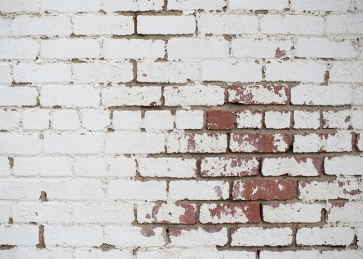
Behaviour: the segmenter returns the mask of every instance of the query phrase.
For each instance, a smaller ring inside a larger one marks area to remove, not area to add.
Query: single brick
[[[325,174],[330,175],[363,175],[363,157],[361,156],[343,156],[341,157],[326,157],[324,160],[324,166]]]
[[[43,150],[45,154],[97,154],[103,150],[103,136],[99,135],[58,135],[52,134],[54,135],[48,135],[44,136],[43,143]]]
[[[347,12],[349,9],[350,5],[350,1],[348,0],[331,1],[327,0],[292,0],[291,3],[292,10],[299,11],[330,11],[343,12]]]
[[[98,107],[100,104],[100,89],[89,86],[61,85],[63,86],[44,86],[41,88],[40,101],[41,105],[47,107],[59,106],[66,107],[79,107],[83,108],[90,107]]]
[[[133,67],[131,63],[109,63],[111,62],[104,63],[98,62],[96,63],[77,63],[73,64],[73,78],[75,82],[80,83],[99,83],[114,82],[112,83],[121,82],[129,82],[133,80]]]
[[[282,11],[283,9],[288,7],[288,0],[277,0],[272,2],[268,0],[246,0],[242,1],[238,0],[229,0],[229,6],[228,6],[230,10],[275,10]]]
[[[320,112],[318,111],[307,111],[295,110],[293,115],[294,125],[293,127],[296,129],[318,129],[320,126]]]
[[[261,31],[264,34],[280,34],[285,35],[289,34],[304,35],[315,35],[319,36],[324,34],[324,19],[322,16],[304,15],[286,15],[275,14],[271,15],[264,15],[260,23]],[[285,74],[285,70],[279,72]]]
[[[327,214],[326,221],[329,223],[338,223],[336,222],[352,224],[353,223],[363,223],[363,216],[362,218],[363,210],[363,202],[361,201],[355,201],[351,202],[334,202],[330,204],[329,203],[329,208],[327,210]]]
[[[304,60],[304,62],[298,61],[273,61],[266,65],[266,73],[265,71],[267,81],[290,81],[309,82],[313,82],[320,83],[324,82],[324,75],[326,71],[326,65],[319,63],[315,61],[308,61]]]
[[[258,110],[246,110],[242,111],[236,112],[236,120],[237,128],[254,128],[261,129],[262,127],[263,114],[262,111]]]
[[[20,83],[69,83],[71,80],[71,68],[70,64],[56,63],[37,64],[35,63],[20,63],[14,66],[14,81]]]
[[[255,158],[248,158],[240,157],[236,158],[228,157],[206,157],[201,160],[201,176],[208,177],[239,176],[237,177],[257,175],[259,171],[259,161]]]
[[[137,71],[137,81],[140,82],[168,83],[186,83],[190,80],[195,81],[200,81],[200,73],[199,68],[197,63],[191,62],[149,62],[145,61],[143,62],[138,62]]]
[[[227,232],[227,227],[201,227],[203,228],[197,227],[170,227],[169,230],[169,236],[170,244],[174,246],[194,247],[197,246],[222,246],[226,245],[228,241]]]
[[[361,28],[362,24],[363,16],[361,13],[356,14],[352,14],[348,13],[342,14],[332,14],[328,16],[327,15],[326,24],[326,33],[329,34],[356,34],[361,32]]]
[[[224,153],[227,148],[227,134],[207,133],[186,133],[182,134],[178,133],[174,133],[167,136],[167,153]]]
[[[197,224],[197,217],[196,206],[192,204],[178,204],[180,205],[172,204],[154,204],[148,203],[146,204],[141,204],[137,205],[137,219],[139,223],[159,223],[168,224],[172,223],[181,224]]]
[[[145,177],[164,177],[185,178],[195,178],[197,171],[197,160],[193,159],[179,158],[141,158],[137,159],[138,169],[140,176]]]
[[[193,181],[182,180],[177,181],[170,181],[169,186],[169,198],[173,200],[224,200],[228,199],[229,195],[229,187],[228,182],[224,181],[199,181],[191,180]]]
[[[232,133],[230,138],[229,149],[233,152],[259,153],[274,153],[285,152],[289,149],[290,145],[290,138],[289,134],[264,134],[242,133]]]
[[[109,111],[97,110],[87,110],[89,111],[84,111],[82,114],[82,125],[85,129],[93,131],[101,131],[106,129],[110,124],[110,113]]]
[[[138,259],[144,259],[157,258],[161,259],[176,258],[200,258],[219,259],[223,258],[234,259],[256,259],[256,253],[251,251],[231,251],[229,250],[217,251],[215,247],[212,246],[204,247],[199,246],[195,247],[184,247],[180,248],[171,246],[167,248],[163,247],[164,248],[157,248],[145,250],[138,250],[137,255]]]
[[[0,227],[0,233],[1,231],[0,239],[0,243],[3,244],[9,244],[17,246],[35,246],[38,242],[38,226],[34,225],[13,225],[5,226],[3,223]]]
[[[216,35],[231,34],[258,34],[258,16],[234,15],[216,14],[202,13],[198,20],[198,26],[199,34],[212,34]]]
[[[291,244],[293,236],[292,229],[288,227],[285,228],[281,227],[274,228],[260,227],[252,227],[246,228],[243,227],[239,228],[231,228],[231,246],[287,246]]]
[[[177,110],[175,114],[175,125],[177,129],[201,129],[203,128],[204,120],[204,111],[202,110]]]
[[[202,64],[202,81],[212,81],[235,82],[254,82],[262,80],[262,71],[261,73],[262,66],[261,64],[257,64],[254,62],[248,62],[214,61],[203,61]]]
[[[154,34],[159,34],[163,35],[174,34],[194,34],[196,26],[196,22],[194,16],[188,15],[190,16],[147,16],[139,15],[137,18],[137,32],[140,34],[147,34],[145,35]]]
[[[357,134],[356,142],[356,146],[359,151],[363,151],[363,133],[358,133],[360,134]]]
[[[50,176],[48,177],[57,176],[70,176],[73,174],[72,167],[72,158],[60,157],[55,158],[49,157],[38,157],[40,158],[32,157],[33,158],[27,157],[16,157],[13,161],[13,171],[14,175],[21,176]]]
[[[118,202],[106,202],[102,201],[100,202],[88,202],[75,204],[73,211],[74,219],[73,221],[79,224],[98,224],[102,225],[107,224],[123,224],[121,223],[131,224],[135,220],[134,211],[134,206],[132,203]]]
[[[52,128],[55,130],[75,130],[79,129],[81,125],[80,121],[80,117],[78,111],[72,110],[66,110],[64,111],[55,111],[51,113],[52,124]]]
[[[311,228],[302,228],[297,230],[296,241],[297,245],[331,245],[335,246],[340,245],[349,246],[353,242],[354,236],[354,230],[350,227],[325,227],[321,228],[317,227]]]
[[[105,145],[104,149],[106,153],[111,154],[152,154],[163,153],[165,150],[165,141],[166,135],[162,133],[142,132],[129,132],[121,134],[109,134],[105,136]]]
[[[49,112],[40,110],[31,111],[27,110],[29,111],[24,111],[22,114],[22,121],[23,129],[26,130],[44,130],[49,128]]]
[[[291,40],[283,40],[263,39],[259,38],[255,39],[243,39],[237,38],[239,39],[233,39],[231,44],[232,52],[233,57],[238,58],[265,58],[265,59],[269,58],[292,57],[291,52],[292,44]],[[278,50],[282,51],[280,55],[277,55],[276,52]],[[253,48],[249,47],[253,45]]]
[[[97,246],[103,243],[103,231],[102,227],[98,225],[88,226],[54,226],[50,225],[45,227],[44,236],[44,241],[47,245],[52,246],[66,247],[69,246]]]
[[[225,59],[229,57],[229,49],[228,42],[223,39],[204,39],[182,38],[173,38],[168,41],[167,50],[168,56],[168,60],[186,60],[209,59]]]
[[[173,129],[174,125],[174,118],[170,111],[168,110],[163,110],[161,111],[146,111],[144,115],[143,123],[143,127],[144,127],[146,131],[154,131],[165,130],[169,130]]]
[[[351,125],[352,111],[350,110],[343,110],[341,111],[324,111],[322,112],[323,118],[322,123],[323,121],[323,128],[343,129],[349,129],[350,125]]]
[[[310,249],[312,250],[307,250],[287,251],[261,251],[260,255],[260,259],[303,259],[307,258],[312,259],[320,259],[320,252],[317,250]]]
[[[352,137],[351,133],[337,133],[333,134],[323,133],[317,133],[319,134],[311,133],[313,134],[294,135],[293,152],[296,153],[321,152],[337,152],[352,151]]]
[[[341,199],[356,200],[362,198],[362,188],[360,185],[360,183],[355,180],[341,180],[321,181],[305,180],[301,180],[298,185],[299,199],[309,201],[320,200]]]
[[[233,129],[234,125],[234,111],[226,110],[208,110],[207,113],[207,129],[224,130]]]
[[[278,157],[276,158],[263,158],[262,163],[262,167],[261,171],[262,175],[267,176],[278,176],[282,175],[297,176],[317,176],[323,173],[323,158],[309,158],[303,157],[305,158],[289,157]]]
[[[114,111],[113,114],[113,128],[115,129],[133,131],[140,131],[142,122],[141,115],[141,111]]]
[[[328,105],[333,106],[350,105],[352,102],[352,87],[348,85],[331,85],[327,86],[309,85],[299,85],[291,88],[291,103],[295,105]]]
[[[165,106],[183,106],[181,107],[198,105],[209,106],[215,106],[224,104],[224,98],[225,93],[224,88],[219,86],[215,86],[209,85],[211,86],[191,86],[165,87],[164,90]]]
[[[39,134],[35,135],[23,135],[15,134],[11,135],[5,134],[1,134],[0,137],[0,155],[9,155],[13,154],[20,155],[35,155],[40,153],[41,151],[41,139],[39,138]]]
[[[294,198],[296,195],[296,182],[292,180],[238,180],[233,182],[233,188],[232,192],[233,200],[288,200]]]
[[[260,208],[259,204],[245,204],[225,203],[220,204],[202,204],[200,211],[200,217],[199,215],[200,222],[204,224],[209,223],[215,224],[226,223],[255,223],[260,221]]]
[[[283,129],[290,128],[290,122],[291,112],[289,111],[266,111],[265,114],[265,124],[266,128],[277,129]]]
[[[321,221],[321,212],[323,208],[323,204],[307,204],[301,203],[285,204],[274,203],[270,204],[263,205],[263,221],[271,223],[312,223]]]
[[[103,43],[103,47],[104,57],[107,59],[115,59],[113,60],[122,59],[137,59],[135,60],[144,59],[148,59],[155,60],[159,58],[163,58],[165,54],[165,46],[164,41],[158,40],[150,40],[128,39],[130,40],[122,39],[106,39]]]
[[[122,86],[118,87],[109,87],[101,89],[102,99],[102,104],[108,106],[160,106],[161,102],[162,94],[161,87],[157,86],[137,87],[139,86],[129,87]]]
[[[112,15],[101,15],[89,14],[87,15],[79,15],[72,17],[73,23],[73,30],[74,34],[79,35],[130,35],[134,33],[134,22],[132,16]]]
[[[59,2],[56,0],[40,0],[41,4],[40,9],[43,11],[50,11],[68,13],[73,13],[84,12],[82,13],[90,12],[90,13],[94,12],[98,12],[101,8],[101,1],[99,0],[64,0],[60,6]]]
[[[14,130],[18,128],[21,120],[21,116],[19,112],[13,111],[1,111],[0,109],[0,130]]]
[[[206,10],[204,11],[211,10],[221,10],[226,6],[226,2],[223,0],[186,0],[182,1],[176,0],[169,0],[168,2],[167,9],[170,10],[176,10],[189,11],[201,9]]]
[[[112,244],[118,247],[127,248],[141,247],[145,248],[150,247],[158,247],[165,246],[164,228],[160,227],[138,227],[113,225],[109,225],[104,227],[105,238],[104,238],[103,242],[107,244]],[[104,255],[102,253],[102,258]]]
[[[287,86],[281,85],[283,86],[277,86],[232,86],[228,88],[228,102],[234,103],[245,104],[287,104],[288,89]]]
[[[73,212],[74,205],[66,201],[61,202],[49,201],[45,202],[33,201],[22,201],[17,203],[13,205],[12,210],[12,217],[14,222],[23,223],[36,222],[39,224],[45,223],[52,224],[70,224],[74,221]]]
[[[149,181],[145,182],[133,180],[110,180],[108,185],[107,198],[110,200],[121,200],[142,201],[146,201],[166,200],[167,196],[166,189],[166,181]]]
[[[295,50],[295,54],[297,57],[320,58],[353,58],[357,56],[357,52],[354,47],[352,41],[346,40],[339,42],[324,38],[302,38],[297,40]],[[329,1],[323,0],[327,2]]]
[[[135,12],[140,11],[161,11],[164,5],[164,1],[162,0],[140,0],[136,1],[132,0],[125,0],[121,1],[117,0],[104,0],[103,3],[103,10],[107,12],[114,12],[131,11]]]

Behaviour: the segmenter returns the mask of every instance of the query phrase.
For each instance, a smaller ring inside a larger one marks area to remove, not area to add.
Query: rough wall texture
[[[363,0],[35,0],[0,0],[0,258],[104,258],[147,259],[151,258],[266,259],[306,259],[363,258],[363,201],[362,194],[363,156]]]

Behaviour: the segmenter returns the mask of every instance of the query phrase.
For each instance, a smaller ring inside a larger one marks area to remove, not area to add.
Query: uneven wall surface
[[[363,0],[64,0],[0,0],[0,258],[50,258],[199,259],[342,259],[363,258],[363,106]]]

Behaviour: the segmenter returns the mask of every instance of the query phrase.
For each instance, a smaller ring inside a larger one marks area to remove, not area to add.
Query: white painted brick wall
[[[0,9],[0,258],[19,259],[31,258],[48,259],[120,258],[231,259],[322,259],[363,258],[363,187],[362,183],[363,151],[363,49],[362,44],[363,0],[36,0],[1,0]]]

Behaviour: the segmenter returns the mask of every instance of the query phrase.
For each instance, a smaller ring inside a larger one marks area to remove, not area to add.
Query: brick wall
[[[105,258],[146,259],[153,258],[222,259],[302,259],[363,258],[363,50],[363,0],[75,0],[0,0],[0,258]]]

